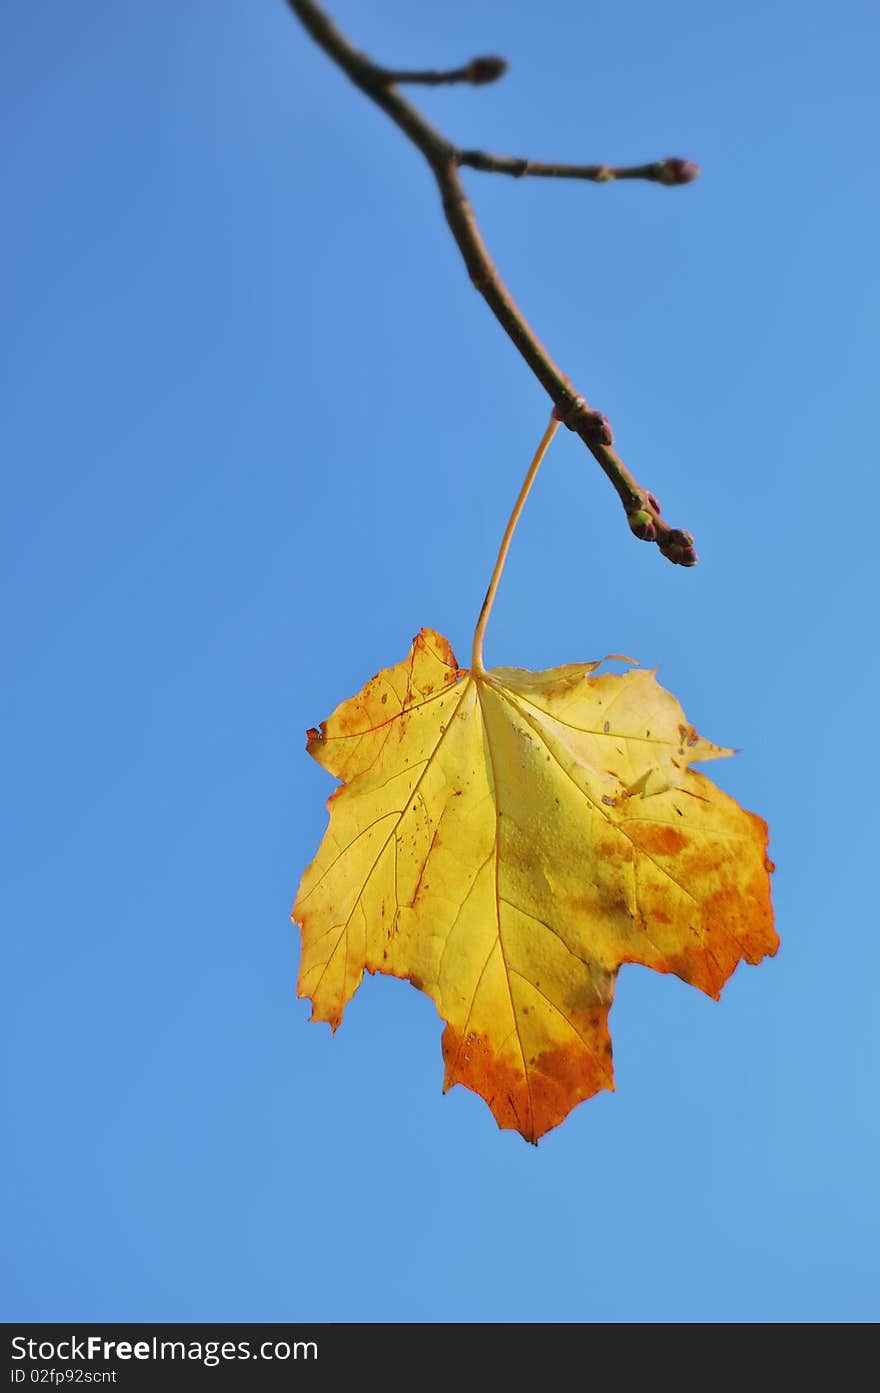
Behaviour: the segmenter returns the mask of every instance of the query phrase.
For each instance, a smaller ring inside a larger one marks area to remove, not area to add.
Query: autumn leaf
[[[777,948],[770,904],[766,826],[689,765],[730,753],[701,739],[652,672],[598,673],[599,664],[572,665],[537,673],[515,668],[462,672],[446,639],[424,628],[404,661],[380,673],[309,736],[308,751],[344,784],[329,798],[330,825],[315,859],[304,875],[292,914],[303,932],[299,994],[313,1000],[313,1018],[337,1027],[365,969],[407,979],[433,999],[444,1022],[445,1088],[461,1082],[485,1098],[500,1125],[535,1141],[582,1100],[613,1085],[608,1017],[620,964],[633,962],[676,975],[716,998],[740,960],[756,963]]]

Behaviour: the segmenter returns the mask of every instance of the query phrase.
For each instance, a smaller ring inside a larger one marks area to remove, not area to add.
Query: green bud
[[[636,537],[645,541],[654,541],[656,537],[656,530],[654,520],[649,513],[641,508],[627,514],[627,519],[631,530]]]

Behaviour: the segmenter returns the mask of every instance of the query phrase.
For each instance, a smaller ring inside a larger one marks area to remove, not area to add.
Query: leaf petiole
[[[512,539],[522,511],[544,456],[561,422],[554,412],[539,444],[516,501],[505,531],[474,634],[471,664],[471,670],[476,674],[482,674],[486,671],[483,661],[483,640],[489,618]]]

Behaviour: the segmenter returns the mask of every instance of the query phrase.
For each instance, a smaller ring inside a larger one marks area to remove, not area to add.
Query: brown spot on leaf
[[[650,922],[652,926],[657,925],[669,925],[674,922],[671,914],[657,904],[652,902],[650,913]]]
[[[687,837],[675,827],[650,823],[636,824],[637,845],[649,853],[664,856],[676,856],[687,844]]]

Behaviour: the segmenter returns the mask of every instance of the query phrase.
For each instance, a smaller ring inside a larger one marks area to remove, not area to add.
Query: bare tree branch
[[[555,414],[583,440],[617,491],[633,534],[642,540],[656,542],[663,555],[674,564],[693,566],[697,560],[692,534],[667,526],[655,496],[641,486],[612,448],[613,436],[607,418],[587,404],[542,345],[502,281],[483,240],[459,174],[460,165],[492,173],[583,179],[601,183],[637,177],[670,186],[690,182],[700,171],[691,162],[672,157],[646,165],[615,169],[608,166],[551,164],[462,150],[449,141],[396,89],[398,83],[486,82],[502,75],[501,59],[475,59],[463,68],[445,71],[405,72],[382,67],[354,48],[315,0],[285,0],[312,37],[363,93],[384,111],[423,154],[435,176],[448,225],[462,255],[471,280],[554,403]]]

